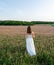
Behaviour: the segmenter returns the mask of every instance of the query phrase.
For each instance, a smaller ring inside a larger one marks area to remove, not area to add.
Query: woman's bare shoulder
[[[32,31],[31,34],[34,34],[34,31]]]
[[[32,33],[31,33],[33,37],[34,38],[35,38],[35,34],[32,30]]]

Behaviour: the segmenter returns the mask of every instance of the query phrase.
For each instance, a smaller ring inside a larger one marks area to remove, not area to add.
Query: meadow
[[[26,46],[26,40],[25,35],[20,35],[16,34],[14,35],[0,34],[0,65],[54,65],[54,36],[49,35],[51,36],[47,35],[37,35],[36,33],[34,40],[36,52],[36,56],[32,56],[32,57],[27,53]]]

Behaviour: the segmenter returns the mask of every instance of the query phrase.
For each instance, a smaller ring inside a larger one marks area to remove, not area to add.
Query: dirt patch
[[[0,26],[0,34],[6,34],[11,35],[20,34],[21,35],[26,34],[26,32],[27,26]],[[32,30],[37,34],[50,35],[54,35],[54,27],[53,27],[49,25],[33,25],[35,26],[31,26]]]

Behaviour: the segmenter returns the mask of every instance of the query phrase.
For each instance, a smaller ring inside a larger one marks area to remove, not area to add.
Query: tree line
[[[0,25],[30,25],[43,24],[54,24],[54,22],[41,21],[30,21],[32,22],[26,21],[20,21],[8,20],[3,20],[5,21],[0,21]]]

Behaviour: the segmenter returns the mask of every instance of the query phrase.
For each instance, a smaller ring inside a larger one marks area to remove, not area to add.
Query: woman
[[[34,32],[31,31],[31,27],[29,25],[27,29],[27,30],[26,43],[26,48],[28,52],[31,56],[36,55],[36,53],[34,43],[33,37],[35,37]]]

